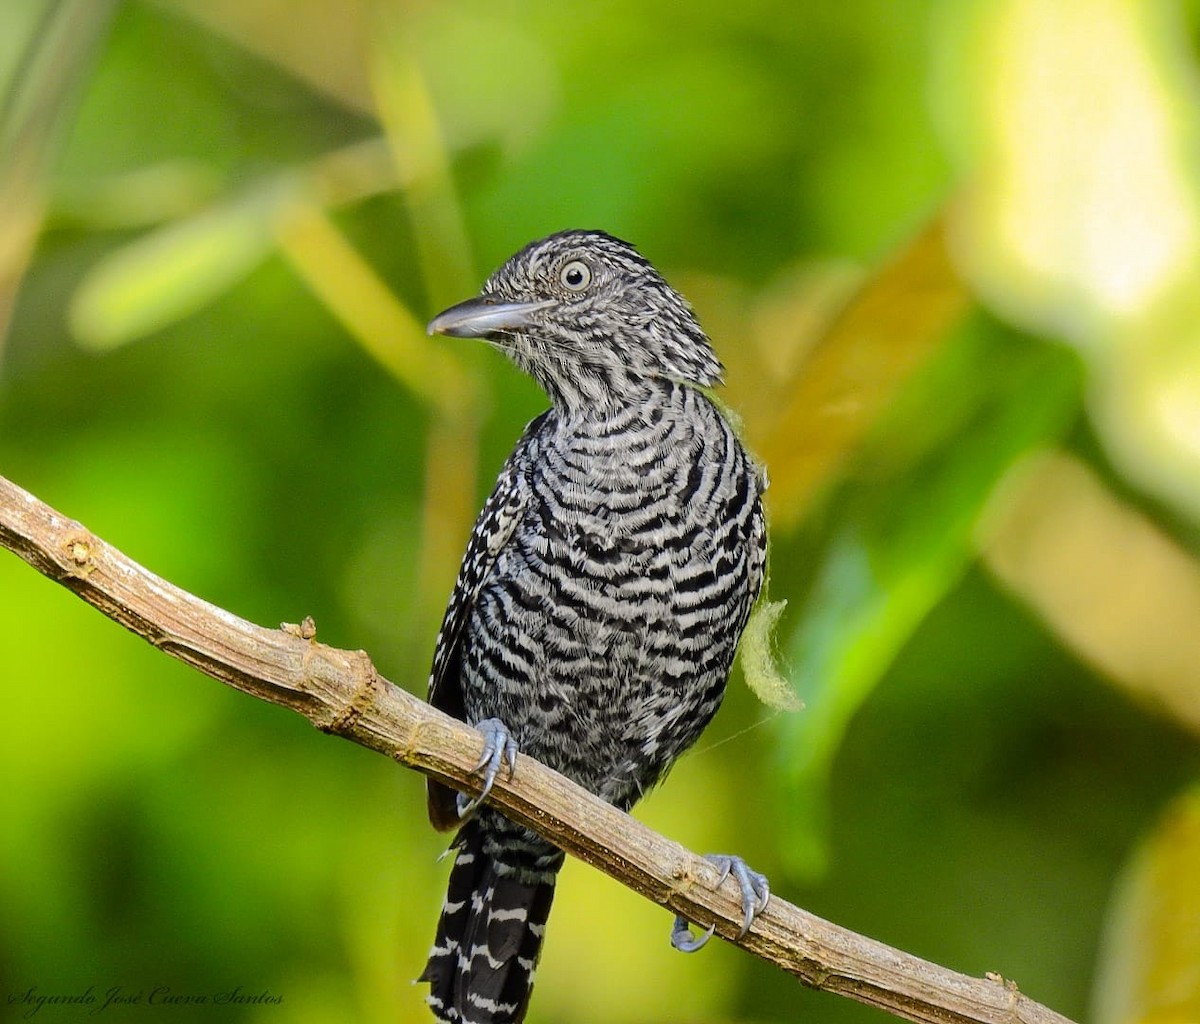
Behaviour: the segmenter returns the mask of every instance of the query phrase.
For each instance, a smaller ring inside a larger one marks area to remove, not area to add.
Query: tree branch
[[[157,577],[84,528],[0,476],[0,544],[119,623],[167,653],[248,694],[297,711],[323,731],[340,735],[459,789],[476,793],[479,779],[471,774],[481,749],[480,734],[383,679],[364,652],[338,650],[307,638],[304,628],[265,629],[241,619]],[[840,927],[774,897],[739,946],[791,973],[812,988],[838,993],[911,1020],[939,1024],[1071,1024],[1065,1018],[1020,994],[1015,985],[993,974],[982,980],[959,974]],[[716,888],[717,872],[706,860],[605,803],[526,755],[511,781],[501,772],[490,799],[506,814],[653,901],[736,942],[741,916],[739,889],[732,878]]]

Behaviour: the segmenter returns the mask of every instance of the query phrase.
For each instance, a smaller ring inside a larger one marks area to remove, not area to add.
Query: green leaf
[[[779,720],[782,777],[788,808],[783,846],[797,875],[810,876],[824,868],[824,794],[828,771],[850,720],[928,613],[957,582],[973,556],[972,532],[990,493],[1007,468],[1026,451],[1061,432],[1079,407],[1078,362],[1065,350],[1025,340],[980,315],[970,319],[929,368],[909,387],[875,432],[858,473],[833,497],[826,516],[837,525],[816,554],[818,564],[806,611],[790,640],[795,686],[806,707],[804,712]]]
[[[68,320],[80,345],[98,351],[109,350],[148,335],[193,314],[242,281],[265,258],[275,244],[275,223],[282,201],[292,190],[277,182],[271,187],[162,227],[107,255],[86,275],[70,303]]]

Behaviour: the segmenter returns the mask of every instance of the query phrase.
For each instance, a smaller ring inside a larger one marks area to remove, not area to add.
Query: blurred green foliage
[[[1188,460],[1200,446],[1192,307],[1166,286],[1116,315],[1101,284],[1140,264],[1133,245],[1089,248],[1125,210],[1148,211],[1156,182],[1178,183],[1174,224],[1190,225],[1194,5],[1065,2],[1052,25],[1032,0],[789,2],[570,5],[233,0],[17,0],[0,6],[0,471],[175,583],[262,624],[314,615],[323,642],[368,650],[388,678],[421,693],[438,621],[475,511],[510,445],[545,399],[495,354],[423,335],[421,325],[527,240],[566,226],[602,227],[636,242],[693,300],[731,371],[728,398],[777,479],[771,596],[790,600],[777,642],[806,710],[775,715],[735,683],[716,725],[637,813],[692,848],[738,850],[787,898],[840,923],[969,974],[997,971],[1066,1015],[1132,1021],[1147,1006],[1196,1020],[1198,990],[1162,987],[1200,962],[1184,920],[1200,922],[1195,831],[1166,809],[1200,775],[1200,671],[1195,670],[1197,512]],[[117,628],[13,558],[0,558],[0,908],[0,1017],[21,1019],[21,994],[94,991],[273,994],[283,1001],[209,1009],[110,1007],[106,1020],[202,1012],[213,1019],[284,1022],[425,1020],[419,974],[443,893],[442,840],[425,826],[421,779],[187,670]],[[530,1021],[882,1020],[877,1012],[818,993],[721,943],[692,958],[668,950],[669,916],[586,868],[569,863],[560,888]],[[1001,131],[1023,67],[1077,32],[1072,17],[1094,27],[1113,79],[1158,83],[1137,93],[1162,135],[1130,145],[1155,173],[1125,175],[1119,196],[1088,186],[1096,136],[1081,132],[1070,174],[1050,190],[1023,142]],[[1076,562],[1019,558],[1047,519],[1022,457],[1048,447],[1081,468],[1123,532],[1095,533]],[[1009,230],[1032,208],[1057,249],[1039,265]],[[1145,536],[1174,568],[1171,585],[1130,561]],[[1122,637],[1145,620],[1172,624],[1152,641],[1169,670]],[[76,1010],[45,1005],[36,1020],[81,1020]],[[940,209],[946,229],[915,238]]]

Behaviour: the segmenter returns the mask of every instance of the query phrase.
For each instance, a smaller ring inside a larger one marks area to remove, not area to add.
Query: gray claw
[[[671,935],[671,945],[676,949],[682,952],[689,953],[696,952],[706,944],[715,932],[715,924],[698,936],[693,936],[690,930],[690,923],[684,916],[676,915]]]
[[[721,870],[718,886],[732,873],[741,890],[743,911],[743,926],[738,937],[742,938],[747,934],[755,918],[766,909],[770,898],[769,882],[765,876],[750,869],[741,857],[727,855],[706,855],[708,859]]]
[[[507,773],[510,780],[515,772],[515,765],[519,750],[518,745],[505,724],[497,718],[489,718],[478,723],[476,727],[484,736],[484,746],[481,756],[471,773],[476,774],[484,769],[484,780],[480,794],[473,799],[467,799],[465,794],[458,794],[457,807],[460,820],[466,818],[478,808],[490,793],[496,778],[506,761]]]
[[[766,909],[770,899],[769,882],[765,876],[750,869],[742,857],[710,854],[705,857],[721,871],[717,883],[718,887],[732,874],[741,889],[743,913],[743,926],[737,938],[743,938],[748,932],[756,917]],[[682,952],[695,952],[705,945],[714,932],[715,925],[696,938],[691,935],[687,918],[676,916],[671,936],[671,945]]]

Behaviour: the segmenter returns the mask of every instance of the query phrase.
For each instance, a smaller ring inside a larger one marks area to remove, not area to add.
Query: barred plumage
[[[488,280],[481,297],[452,308],[431,322],[431,332],[483,338],[494,343],[541,384],[553,406],[529,425],[509,458],[473,532],[440,633],[430,683],[430,702],[481,729],[499,743],[489,782],[509,734],[521,748],[620,808],[628,809],[696,739],[718,708],[738,641],[763,579],[766,531],[759,497],[766,483],[725,419],[699,387],[720,383],[721,366],[687,304],[630,245],[600,232],[570,231],[527,245]],[[439,1020],[495,1024],[522,1020],[562,853],[486,806],[461,830],[446,904],[423,980],[431,982],[430,1004]],[[441,828],[458,825],[460,808],[451,790],[429,785],[430,818]]]

